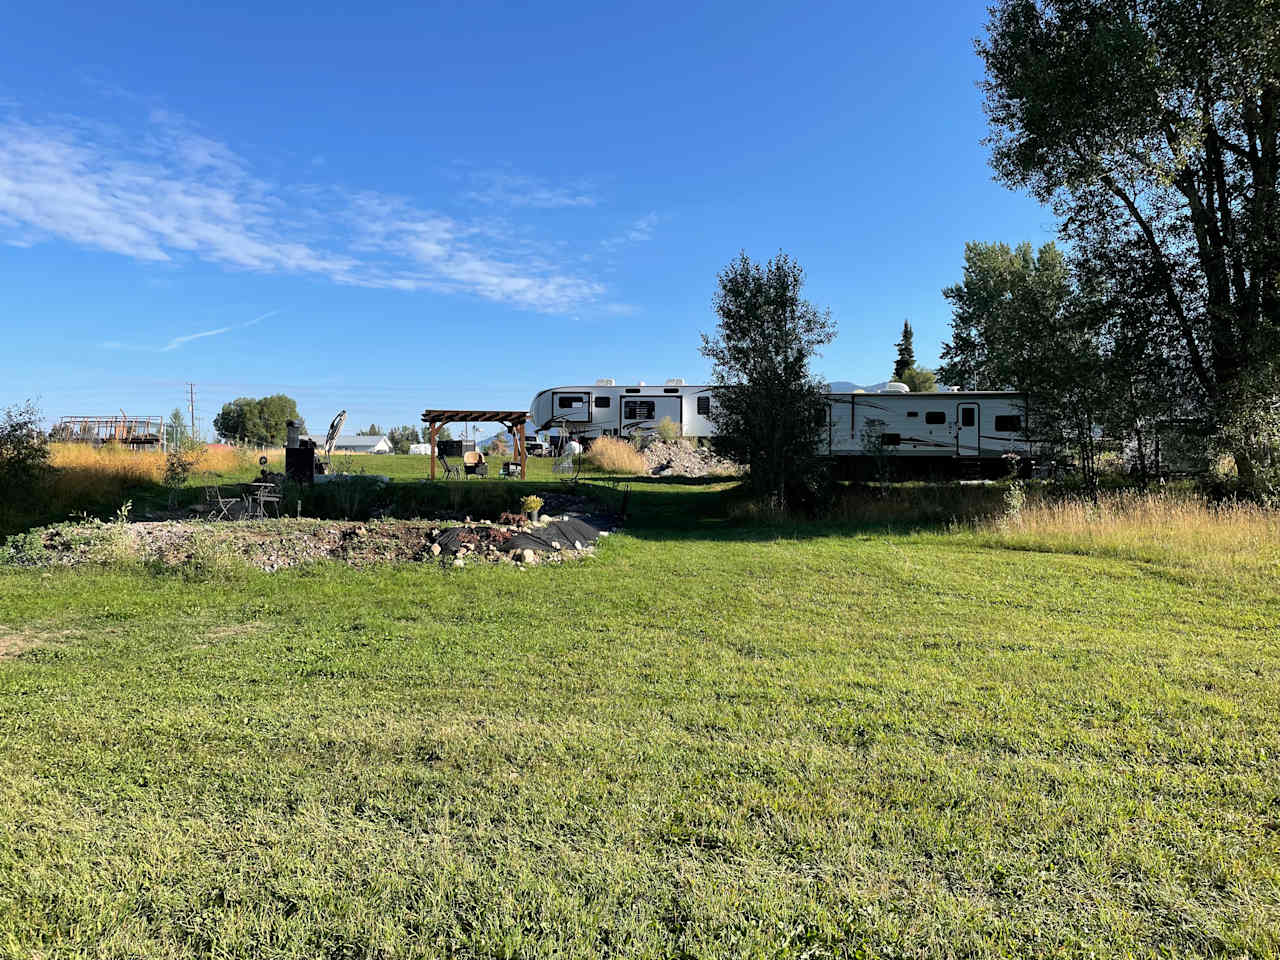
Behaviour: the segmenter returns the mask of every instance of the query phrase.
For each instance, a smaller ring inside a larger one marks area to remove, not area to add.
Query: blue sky
[[[235,396],[289,392],[313,429],[345,406],[353,423],[415,423],[424,406],[525,407],[538,388],[611,376],[622,380],[706,377],[698,333],[712,330],[715,275],[741,248],[761,261],[783,248],[807,268],[809,299],[831,310],[841,334],[818,364],[827,378],[871,382],[886,378],[903,318],[911,318],[920,362],[935,363],[949,316],[940,288],[959,279],[966,240],[1048,241],[1056,226],[1048,210],[991,182],[972,40],[984,25],[984,2],[904,0],[891,3],[530,4],[268,5],[22,4],[8,10],[0,46],[0,311],[7,337],[1,405],[37,396],[45,414],[168,413],[195,383],[202,422]]]

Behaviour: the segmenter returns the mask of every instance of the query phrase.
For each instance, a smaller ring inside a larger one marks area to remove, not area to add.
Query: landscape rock
[[[720,476],[731,477],[740,475],[744,470],[741,466],[715,454],[708,448],[695,446],[684,439],[671,442],[655,439],[646,446],[642,452],[651,476],[676,476],[691,477]]]

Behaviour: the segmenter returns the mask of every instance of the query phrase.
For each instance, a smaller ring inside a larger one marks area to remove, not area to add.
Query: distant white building
[[[333,449],[335,453],[393,454],[393,447],[387,436],[340,435],[335,441]],[[323,449],[325,437],[311,435],[303,438],[313,440],[317,447]]]
[[[408,453],[412,455],[420,455],[429,456],[431,452],[431,447],[430,443],[414,443],[409,445]]]

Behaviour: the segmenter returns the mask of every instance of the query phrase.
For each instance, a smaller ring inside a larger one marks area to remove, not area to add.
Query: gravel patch
[[[727,459],[717,456],[709,448],[697,447],[683,441],[670,442],[655,440],[648,444],[642,452],[651,476],[670,476],[693,477],[718,476],[733,477],[738,476],[744,471],[741,466]]]
[[[67,523],[28,533],[22,554],[9,556],[10,562],[30,566],[70,566],[127,559],[168,567],[216,564],[236,560],[269,572],[323,560],[336,560],[356,568],[385,563],[435,562],[459,567],[473,562],[530,564],[562,561],[592,554],[599,536],[607,536],[614,526],[593,516],[591,526],[597,537],[551,547],[524,536],[555,524],[561,517],[550,517],[532,525],[525,523],[487,523],[449,524],[428,520],[374,520],[365,522],[300,519],[233,521],[172,520],[123,524]]]

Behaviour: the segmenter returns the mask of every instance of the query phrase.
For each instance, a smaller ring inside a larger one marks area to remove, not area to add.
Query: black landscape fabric
[[[576,518],[569,518],[564,520],[550,521],[544,526],[518,533],[499,548],[505,551],[529,549],[541,552],[546,552],[573,547],[576,541],[584,546],[594,542],[599,538],[600,530],[590,524]]]

